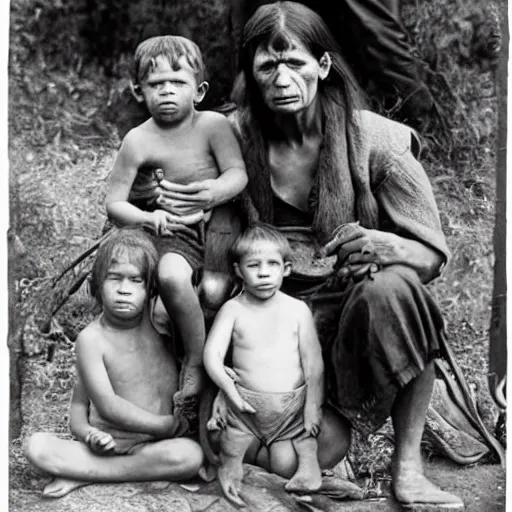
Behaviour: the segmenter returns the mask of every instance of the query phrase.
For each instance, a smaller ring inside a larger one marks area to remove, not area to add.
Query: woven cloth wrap
[[[256,410],[255,414],[239,413],[231,408],[223,393],[219,392],[217,400],[221,402],[221,406],[217,407],[217,411],[223,411],[224,418],[220,418],[221,422],[227,425],[228,429],[224,438],[227,443],[231,442],[230,429],[240,430],[252,434],[267,446],[278,440],[293,439],[298,438],[305,434],[303,416],[306,391],[305,385],[287,392],[264,392],[250,390],[242,386],[235,384],[240,396]],[[213,418],[216,424],[219,418]]]

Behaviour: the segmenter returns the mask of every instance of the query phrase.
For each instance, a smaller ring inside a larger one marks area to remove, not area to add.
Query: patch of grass
[[[70,438],[68,426],[68,413],[70,397],[75,378],[74,352],[70,346],[58,346],[52,363],[45,360],[46,354],[23,360],[23,366],[24,384],[22,390],[22,409],[23,427],[21,437],[11,441],[9,463],[10,487],[27,489],[40,487],[43,479],[48,477],[33,468],[26,459],[23,452],[25,440],[34,432],[41,431],[56,433],[60,436]]]

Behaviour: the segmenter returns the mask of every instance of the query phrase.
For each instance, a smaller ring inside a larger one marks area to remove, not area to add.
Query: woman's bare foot
[[[81,481],[62,478],[54,478],[50,483],[46,485],[41,495],[46,498],[59,498],[64,496],[76,489],[83,486],[90,485],[92,482]]]
[[[461,499],[455,495],[442,490],[431,482],[424,476],[423,472],[414,467],[410,467],[405,469],[393,470],[393,489],[395,496],[404,508],[408,508],[420,505],[424,507],[431,506],[436,510],[464,510],[464,505]]]

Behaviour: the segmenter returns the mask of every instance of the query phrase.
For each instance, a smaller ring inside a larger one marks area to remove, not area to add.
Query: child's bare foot
[[[314,467],[309,467],[305,466],[297,470],[297,471],[285,486],[285,490],[289,492],[294,492],[301,493],[317,491],[321,486],[322,482],[321,472],[318,466]]]
[[[179,389],[174,396],[174,400],[183,400],[187,398],[199,396],[204,386],[204,370],[202,365],[192,365],[184,364],[180,373],[179,384]]]
[[[289,492],[305,493],[317,491],[321,487],[322,481],[321,470],[319,466],[317,455],[317,443],[314,437],[308,436],[293,440],[293,445],[298,457],[298,466],[296,472],[285,486],[285,490]]]
[[[50,483],[46,485],[41,495],[46,498],[59,498],[64,496],[76,489],[83,486],[90,485],[92,482],[81,481],[62,478],[54,478]]]
[[[450,493],[443,491],[427,479],[422,472],[415,468],[410,468],[393,471],[393,488],[395,496],[404,508],[412,508],[415,506],[423,506],[422,510],[430,506],[435,510],[464,510],[464,504],[460,498]]]
[[[242,486],[243,472],[243,465],[237,460],[231,459],[223,462],[217,473],[218,478],[225,497],[232,503],[237,506],[242,507],[246,506],[246,504],[239,495]]]

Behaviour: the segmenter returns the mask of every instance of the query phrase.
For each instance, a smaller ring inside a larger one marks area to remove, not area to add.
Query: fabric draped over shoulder
[[[352,137],[347,148],[351,158],[344,160],[357,172],[350,174],[340,168],[340,183],[345,192],[331,191],[327,194],[317,189],[311,202],[314,209],[319,203],[330,203],[330,209],[339,213],[337,225],[358,220],[365,225],[359,215],[357,194],[370,194],[376,202],[379,217],[378,226],[366,226],[388,230],[405,237],[420,241],[440,252],[446,261],[450,254],[442,230],[439,214],[430,182],[422,166],[413,153],[411,145],[419,140],[412,128],[369,111],[362,110],[353,113],[352,123],[357,129],[352,131]],[[269,166],[264,155],[256,151],[255,147],[267,147],[261,141],[257,145],[254,137],[262,137],[258,130],[251,130],[251,120],[247,112],[237,111],[229,117],[241,143],[249,177],[249,185],[242,195],[242,207],[248,222],[262,221],[275,224]],[[312,229],[323,243],[326,234],[331,232],[332,225],[323,226],[323,235],[317,231],[316,226],[321,220],[316,214]],[[322,146],[320,162],[327,161],[332,148],[327,143]],[[362,183],[352,189],[355,174]],[[322,173],[325,167],[319,164],[318,173]],[[325,131],[333,127],[326,123]],[[335,136],[325,138],[334,142]],[[365,184],[368,179],[368,190]],[[382,226],[385,218],[386,226]]]

